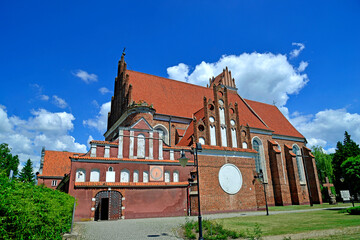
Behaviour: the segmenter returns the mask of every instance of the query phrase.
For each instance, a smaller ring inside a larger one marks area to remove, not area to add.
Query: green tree
[[[334,153],[333,162],[333,168],[335,179],[334,184],[337,192],[338,192],[342,189],[346,189],[349,184],[348,180],[349,179],[345,178],[346,182],[341,184],[340,179],[341,177],[345,177],[345,171],[343,171],[342,166],[341,168],[342,163],[346,161],[348,158],[353,157],[360,155],[360,149],[358,144],[352,140],[350,135],[345,131],[343,144],[339,141],[337,144],[336,152]]]
[[[353,195],[357,195],[354,193],[359,193],[360,189],[360,155],[357,155],[359,156],[349,158],[341,164],[341,166],[345,174],[344,175],[345,180],[349,183],[352,183],[348,186],[350,186],[352,191],[351,194]]]
[[[19,180],[23,182],[34,183],[35,183],[35,176],[33,172],[33,168],[32,161],[29,159],[28,159],[25,165],[22,169],[19,175]]]
[[[19,159],[17,155],[13,156],[10,152],[11,152],[11,150],[6,143],[2,143],[1,145],[0,143],[0,169],[5,171],[6,174],[9,175],[11,169],[12,170],[14,171],[14,175],[15,177],[18,173],[18,171]]]

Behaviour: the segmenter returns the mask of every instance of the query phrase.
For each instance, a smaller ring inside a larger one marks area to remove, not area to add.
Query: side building
[[[127,69],[123,54],[118,65],[118,73],[115,79],[114,94],[111,100],[111,110],[108,115],[108,124],[104,141],[90,141],[91,149],[85,154],[70,153],[57,160],[69,163],[69,170],[62,172],[62,180],[57,188],[67,192],[79,200],[75,215],[77,220],[91,219],[98,220],[189,215],[197,213],[197,200],[199,191],[203,213],[227,212],[262,209],[265,204],[263,185],[255,178],[262,172],[269,205],[280,205],[322,203],[320,189],[314,157],[306,146],[306,140],[279,111],[276,106],[244,99],[238,94],[235,82],[227,68],[217,76],[210,78],[208,86],[204,87],[133,71]],[[202,150],[198,154],[199,179],[194,179],[194,145],[201,142]],[[185,167],[181,167],[178,160],[183,152],[190,159]],[[46,178],[46,168],[53,165],[46,165],[48,151],[45,151],[44,172],[38,177]],[[198,180],[200,191],[195,187]]]

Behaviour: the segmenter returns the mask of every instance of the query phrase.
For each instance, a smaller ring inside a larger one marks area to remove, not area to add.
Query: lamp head
[[[181,157],[178,159],[182,167],[185,167],[189,159],[190,158],[186,158],[185,153],[184,151],[181,151]]]

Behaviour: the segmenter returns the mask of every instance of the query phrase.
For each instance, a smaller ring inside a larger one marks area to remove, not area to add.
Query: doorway
[[[102,220],[116,220],[121,218],[121,206],[122,196],[119,192],[115,191],[101,191],[95,196],[96,200],[95,215],[94,219],[95,221]]]

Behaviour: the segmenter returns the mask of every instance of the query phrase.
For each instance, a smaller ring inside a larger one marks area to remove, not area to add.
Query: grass
[[[267,216],[253,216],[213,220],[217,223],[223,225],[224,229],[232,230],[238,232],[244,232],[248,229],[252,229],[258,224],[262,231],[263,236],[272,235],[280,235],[304,232],[316,230],[320,230],[342,228],[360,225],[360,215],[350,215],[346,213],[340,213],[335,210],[326,210],[322,211],[316,211],[285,214],[279,214]]]
[[[339,203],[335,205],[329,205],[329,203],[324,203],[322,204],[315,204],[311,207],[310,205],[297,205],[281,206],[277,206],[269,207],[269,211],[282,211],[299,210],[315,209],[323,208],[342,207],[350,207],[353,205],[350,203]],[[357,204],[358,206],[358,203]]]

